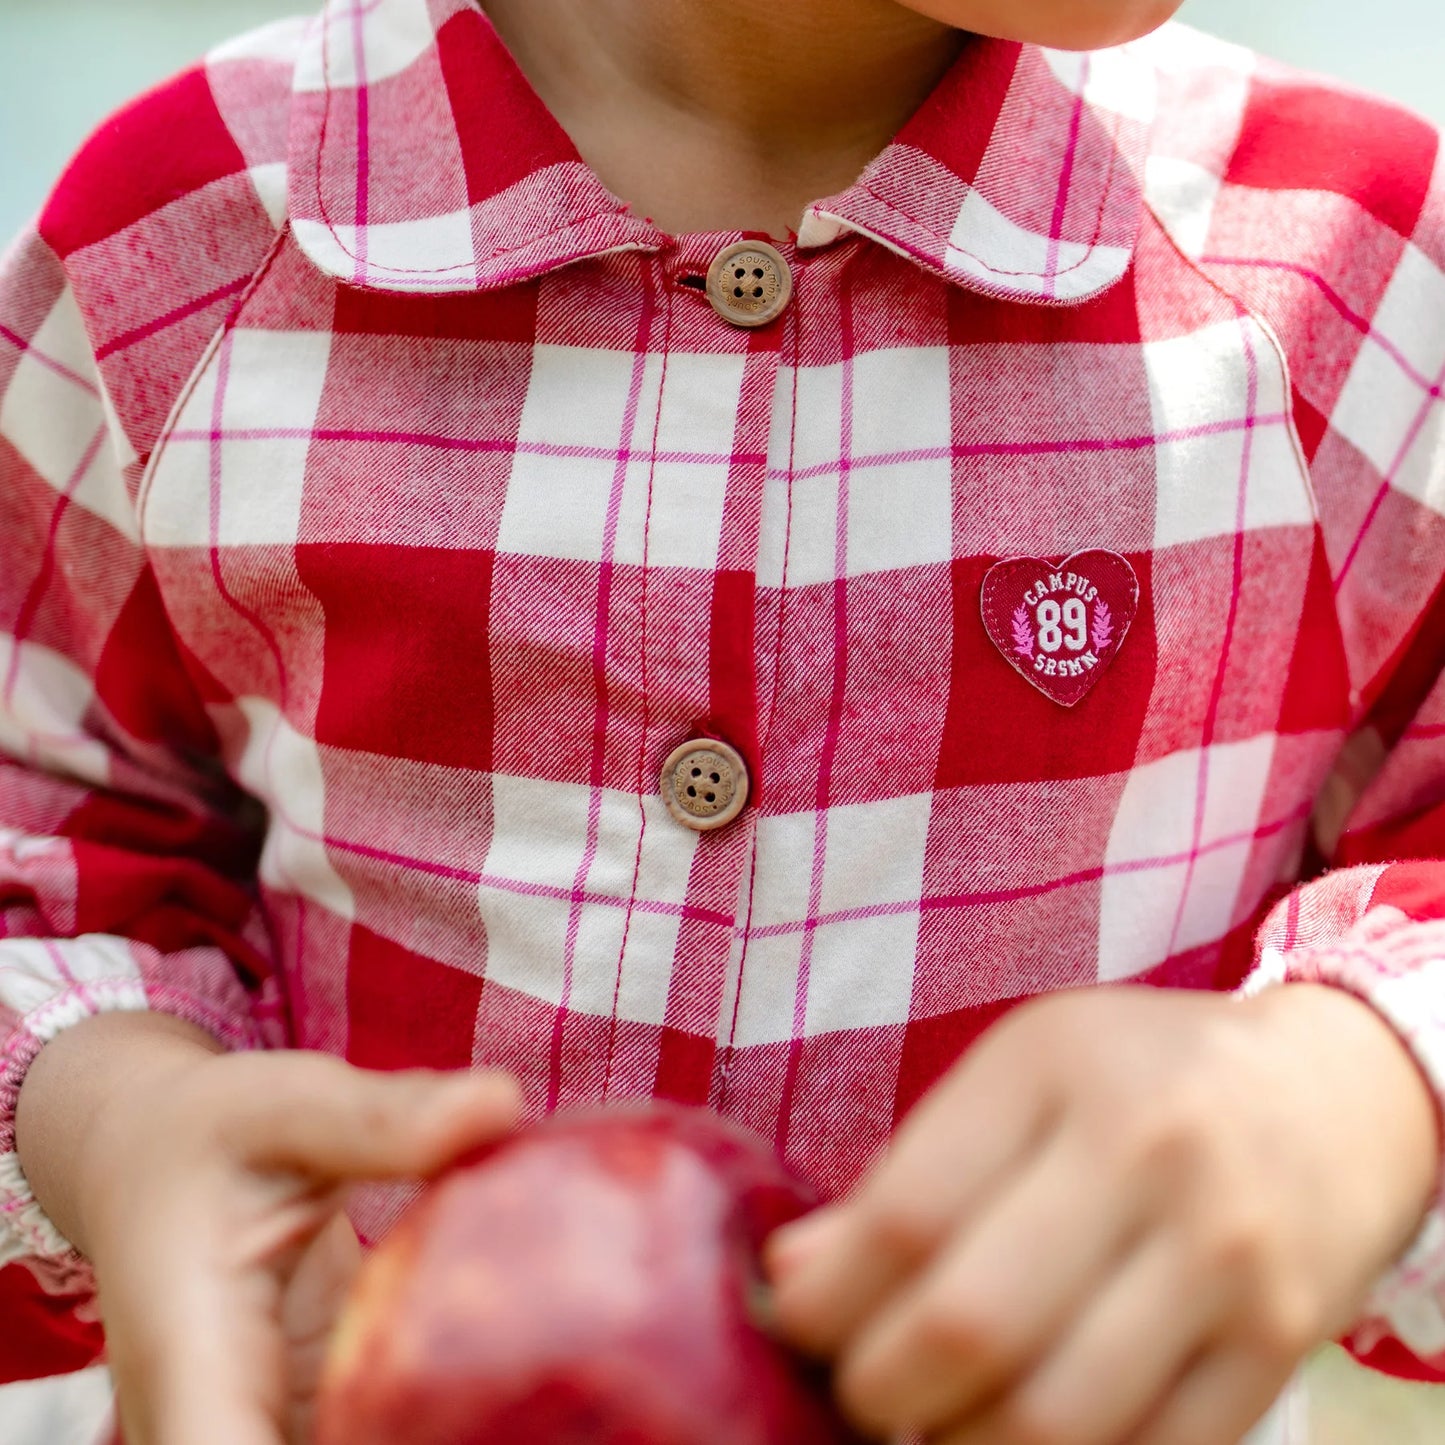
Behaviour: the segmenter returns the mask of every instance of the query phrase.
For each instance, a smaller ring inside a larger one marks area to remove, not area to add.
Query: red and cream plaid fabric
[[[473,0],[335,0],[323,16],[246,36],[113,118],[83,150],[0,271],[0,1115],[1,1254],[81,1301],[0,1361],[13,1374],[84,1314],[85,1270],[28,1195],[13,1149],[13,1099],[42,1042],[96,1009],[155,1007],[198,1021],[236,1048],[299,1044],[371,1066],[507,1067],[522,1077],[531,1110],[652,1093],[708,1105],[763,1132],[829,1192],[849,1186],[922,1091],[1009,1005],[1045,990],[1126,980],[1217,991],[1318,976],[1359,992],[1391,1019],[1445,1092],[1445,865],[1418,861],[1445,854],[1445,612],[1445,196],[1438,137],[1416,118],[1172,26],[1145,43],[1082,57],[975,39],[933,97],[850,189],[812,205],[786,248],[797,290],[781,320],[751,333],[725,324],[697,286],[728,234],[667,236],[607,194],[515,69]],[[1086,548],[1122,553],[1140,580],[1139,612],[1115,662],[1076,708],[1049,701],[999,655],[979,615],[983,574],[1006,557],[1061,559]],[[661,760],[693,735],[720,736],[747,756],[755,788],[742,819],[706,837],[674,823],[657,795]],[[1420,1359],[1445,1354],[1445,1213],[1378,1290],[1360,1337],[1402,1340]],[[358,1208],[363,1233],[384,1229],[399,1200],[379,1191]]]

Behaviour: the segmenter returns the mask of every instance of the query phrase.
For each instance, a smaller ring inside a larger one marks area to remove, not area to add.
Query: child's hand
[[[339,1208],[347,1181],[428,1174],[510,1126],[517,1108],[515,1084],[503,1075],[370,1074],[318,1053],[204,1056],[126,1093],[123,1107],[108,1107],[99,1156],[88,1162],[85,1181],[85,1234],[99,1280],[101,1305],[127,1445],[299,1445],[309,1438],[309,1417],[326,1340],[359,1255],[355,1234]]]
[[[1233,1445],[1268,1407],[1306,1352],[1355,1323],[1371,1285],[1418,1228],[1438,1170],[1433,1102],[1407,1051],[1372,1011],[1345,993],[1295,984],[1244,1002],[1207,994],[1112,988],[1053,995],[1022,1008],[995,1028],[920,1105],[855,1197],[775,1235],[770,1255],[780,1325],[798,1344],[836,1360],[839,1396],[861,1426],[880,1437],[914,1430],[951,1445]]]

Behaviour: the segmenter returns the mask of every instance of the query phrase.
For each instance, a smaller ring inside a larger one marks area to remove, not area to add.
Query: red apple
[[[832,1410],[824,1376],[776,1341],[761,1322],[758,1251],[770,1230],[808,1210],[814,1198],[759,1139],[705,1111],[651,1103],[564,1114],[513,1135],[440,1179],[365,1263],[334,1340],[319,1403],[317,1445],[837,1445],[853,1439]]]

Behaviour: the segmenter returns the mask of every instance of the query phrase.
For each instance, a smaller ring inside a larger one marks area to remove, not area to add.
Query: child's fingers
[[[106,1310],[108,1349],[125,1445],[285,1445],[280,1422],[284,1398],[284,1362],[267,1299],[245,1297],[188,1259],[173,1255],[171,1267],[138,1272],[101,1297]]]
[[[122,1406],[123,1438],[127,1445],[195,1445],[199,1440],[211,1445],[287,1445],[276,1421],[251,1397],[241,1390],[219,1387],[213,1383],[207,1388],[199,1377],[191,1388],[169,1397],[158,1415],[154,1434],[133,1434],[129,1417]]]
[[[1120,1445],[1156,1410],[1199,1351],[1223,1306],[1223,1288],[1188,1278],[1178,1240],[1166,1231],[1152,1234],[1121,1265],[1076,1318],[1046,1358],[1006,1396],[983,1413],[965,1416],[966,1423],[952,1432],[942,1432],[944,1445],[1012,1445],[1016,1441],[1065,1437],[1074,1445]],[[1212,1434],[1199,1445],[1219,1445],[1227,1437]]]
[[[768,1243],[767,1258],[780,1324],[792,1340],[819,1355],[832,1356],[895,1289],[914,1276],[949,1236],[968,1225],[1045,1140],[1053,1122],[1047,1099],[1027,1073],[1013,1074],[1008,1059],[996,1055],[969,1060],[917,1108],[884,1158],[852,1199],[779,1230]]]
[[[1286,1383],[1288,1372],[1282,1373],[1259,1357],[1241,1349],[1219,1349],[1205,1355],[1188,1370],[1145,1427],[1129,1439],[1129,1445],[1214,1445],[1218,1442],[1240,1440],[1268,1412]]]
[[[881,1435],[913,1429],[931,1431],[962,1417],[1028,1374],[1038,1361],[1047,1359],[1120,1267],[1138,1239],[1138,1208],[1091,1159],[1078,1135],[1060,1134],[981,1214],[975,1228],[957,1234],[927,1268],[862,1329],[843,1355],[836,1380],[841,1399],[863,1425]]]
[[[312,1439],[315,1402],[332,1334],[363,1257],[357,1235],[346,1215],[339,1210],[302,1256],[287,1284],[279,1315],[288,1363],[288,1400],[286,1412],[286,1438],[289,1445],[308,1445]]]
[[[284,1088],[275,1081],[234,1114],[224,1137],[240,1159],[252,1167],[289,1169],[330,1179],[370,1179],[433,1175],[467,1150],[506,1133],[515,1122],[520,1105],[518,1086],[511,1076],[497,1072],[473,1075],[412,1071],[390,1074],[358,1069],[318,1052],[290,1055]]]

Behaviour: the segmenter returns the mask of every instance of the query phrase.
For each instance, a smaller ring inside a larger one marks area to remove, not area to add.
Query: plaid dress
[[[741,329],[710,306],[704,277],[736,233],[668,235],[610,195],[530,88],[473,0],[333,0],[322,15],[250,33],[137,101],[99,128],[0,266],[0,1254],[9,1300],[0,1375],[33,1372],[94,1353],[89,1274],[31,1197],[14,1151],[13,1106],[28,1063],[56,1032],[101,1009],[167,1009],[238,1049],[300,1045],[372,1067],[508,1068],[520,1076],[530,1110],[651,1095],[706,1105],[763,1133],[829,1195],[858,1179],[919,1095],[1009,1006],[1048,990],[1120,982],[1227,991],[1319,979],[1359,993],[1392,1023],[1445,1094],[1445,864],[1445,694],[1437,684],[1445,632],[1445,175],[1438,135],[1412,115],[1172,25],[1144,42],[1083,56],[973,38],[931,97],[850,188],[811,204],[781,252],[794,292],[775,322]],[[1375,1291],[1354,1340],[1445,1360],[1445,1208]],[[723,740],[745,758],[752,786],[741,817],[708,834],[680,825],[658,792],[662,760],[688,738]],[[375,1189],[355,1209],[363,1238],[385,1230],[405,1194]]]

